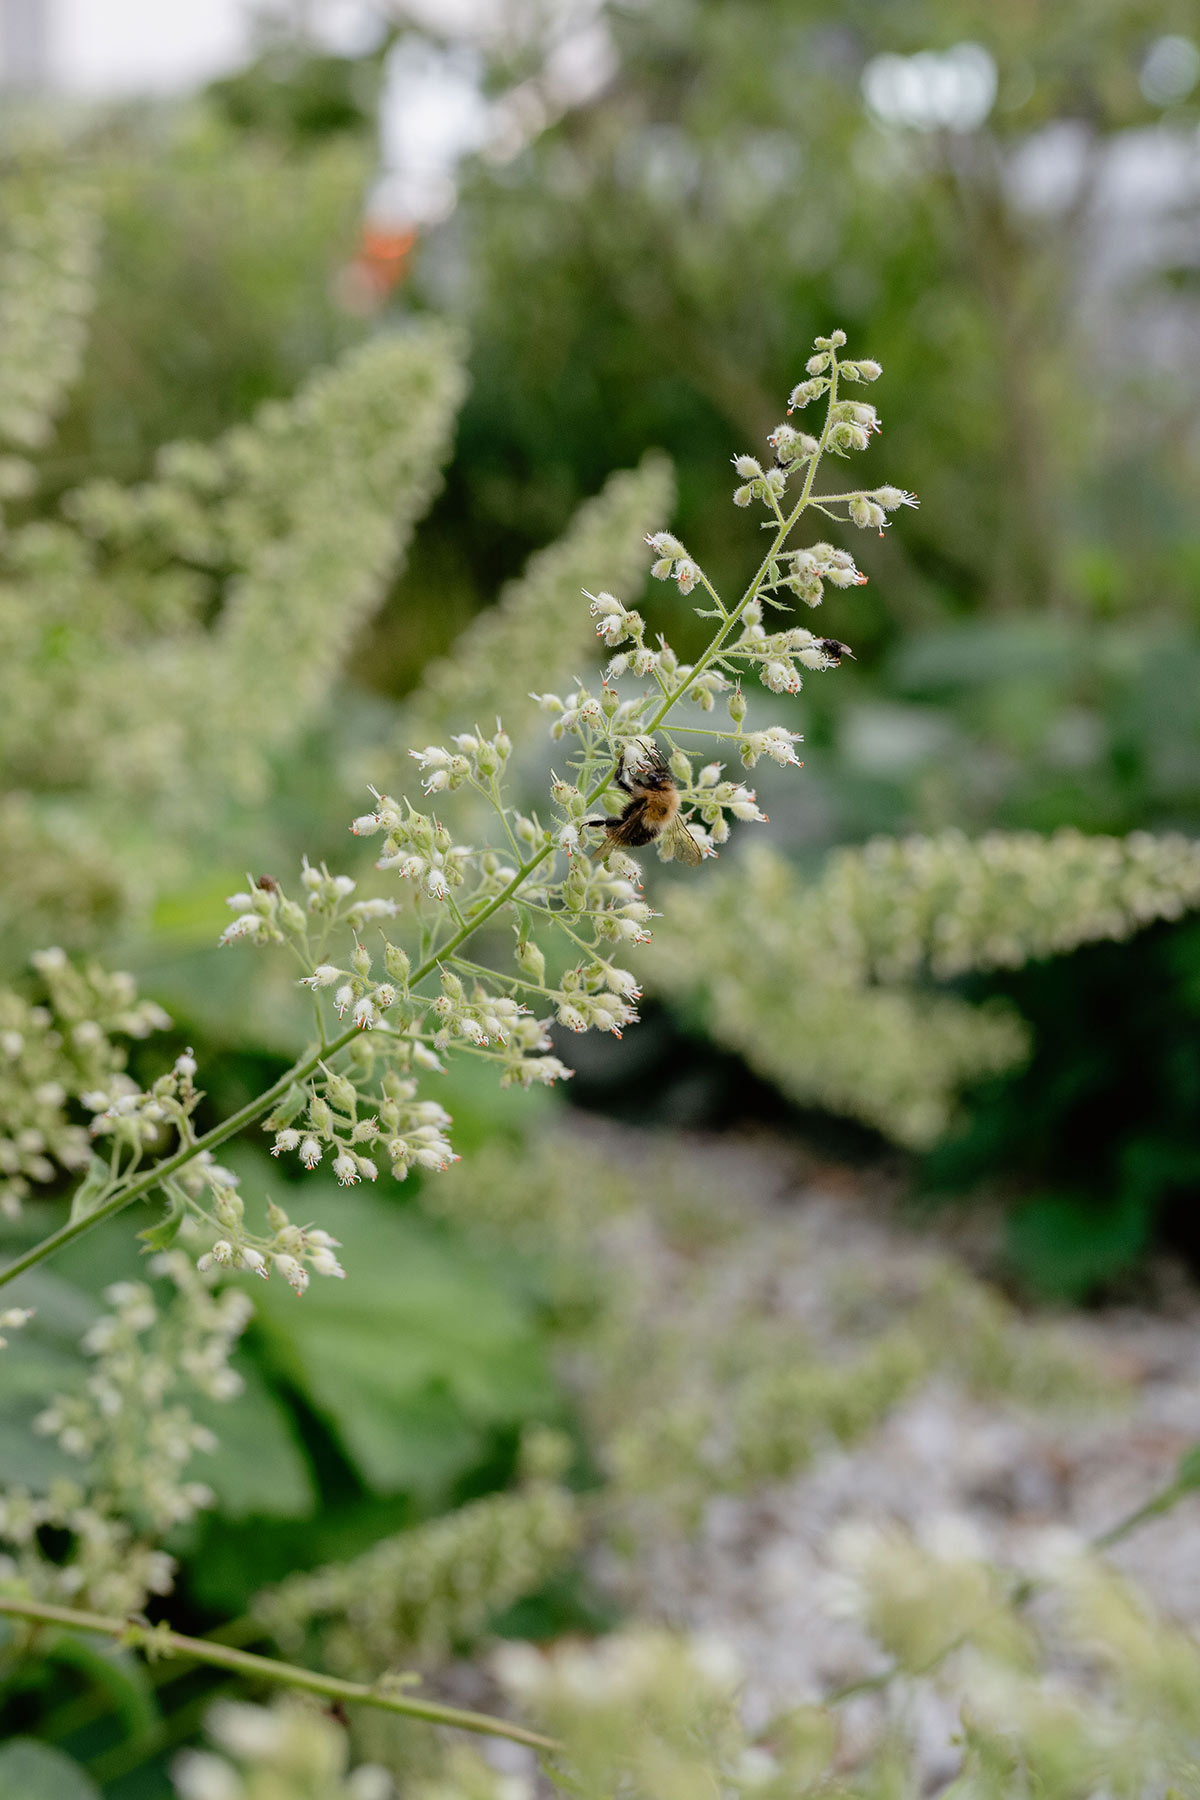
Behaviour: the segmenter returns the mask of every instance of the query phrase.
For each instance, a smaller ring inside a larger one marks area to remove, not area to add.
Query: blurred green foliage
[[[1139,93],[1138,70],[1154,37],[1196,27],[1186,1],[1080,0],[987,10],[953,0],[833,7],[810,0],[673,0],[609,8],[620,68],[601,96],[552,125],[508,163],[470,162],[454,217],[427,235],[396,313],[450,312],[468,326],[471,382],[443,492],[416,540],[405,577],[355,643],[353,706],[311,730],[294,754],[295,785],[271,794],[274,843],[342,832],[341,772],[370,744],[404,741],[396,702],[473,615],[612,473],[661,445],[679,472],[678,529],[720,582],[743,558],[747,532],[719,470],[777,424],[800,344],[837,323],[886,365],[885,438],[869,452],[867,479],[904,479],[922,495],[921,513],[859,554],[873,582],[827,620],[859,656],[834,699],[817,677],[791,706],[809,745],[801,795],[770,806],[783,839],[803,863],[876,832],[1004,827],[1105,832],[1200,827],[1200,535],[1193,508],[1198,453],[1195,271],[1186,235],[1165,229],[1141,260],[1097,253],[1125,227],[1113,168],[1132,146],[1169,159],[1198,123],[1194,96],[1164,114]],[[53,442],[28,448],[39,486],[10,509],[17,528],[56,518],[60,497],[91,479],[147,480],[163,443],[216,438],[374,334],[338,302],[337,275],[353,253],[374,153],[369,134],[377,66],[283,50],[183,110],[136,109],[90,127],[74,153],[99,201],[104,237],[91,338]],[[401,1200],[337,1198],[356,1283],[267,1301],[239,1363],[247,1391],[221,1418],[222,1449],[208,1470],[221,1512],[184,1547],[183,1624],[243,1610],[263,1582],[364,1547],[513,1476],[519,1426],[561,1406],[546,1364],[547,1313],[581,1301],[576,1270],[564,1296],[417,1214]],[[929,1157],[929,1182],[955,1192],[980,1180],[1013,1195],[1012,1254],[1040,1287],[1083,1296],[1115,1278],[1163,1228],[1196,1256],[1199,934],[1186,923],[963,983],[965,998],[1013,1001],[1035,1032],[1032,1062],[972,1093],[968,1125]],[[154,935],[137,955],[231,1097],[255,1085],[296,1029],[273,999],[191,950],[240,872],[212,866],[201,894],[190,876],[157,897]],[[875,56],[947,49],[967,38],[985,45],[998,68],[997,102],[979,130],[921,133],[870,117],[860,79]],[[28,1454],[28,1420],[60,1380],[99,1289],[132,1255],[118,1230],[39,1288],[37,1328],[10,1349],[0,1462]],[[104,849],[60,829],[56,892],[65,934],[109,936],[127,913]],[[496,1136],[496,1099],[467,1089],[456,1107],[464,1150]],[[16,1743],[0,1759],[0,1783],[50,1781],[55,1753]],[[11,838],[22,933],[47,898],[15,833]],[[53,1704],[79,1694],[78,1678],[47,1677]],[[247,818],[231,809],[229,842],[246,843]]]

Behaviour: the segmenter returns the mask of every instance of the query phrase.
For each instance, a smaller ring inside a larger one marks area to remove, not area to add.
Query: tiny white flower
[[[333,965],[323,964],[317,967],[311,975],[301,979],[299,985],[307,985],[313,990],[330,986],[340,979],[342,971]]]
[[[309,1283],[309,1274],[296,1259],[285,1254],[274,1256],[273,1265],[298,1295],[303,1293]]]
[[[312,1270],[320,1275],[344,1279],[346,1272],[330,1249],[318,1248],[311,1253],[308,1260]]]

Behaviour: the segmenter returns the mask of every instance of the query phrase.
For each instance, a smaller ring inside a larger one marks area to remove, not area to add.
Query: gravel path
[[[1027,1568],[1049,1530],[1095,1537],[1169,1481],[1180,1452],[1200,1440],[1200,1295],[1178,1270],[1165,1265],[1151,1274],[1152,1304],[1061,1315],[1055,1327],[1089,1364],[1125,1389],[1125,1399],[1095,1412],[1040,1414],[1003,1399],[974,1398],[946,1374],[925,1384],[857,1447],[824,1455],[797,1477],[747,1495],[714,1497],[694,1530],[644,1519],[633,1559],[599,1554],[595,1574],[633,1612],[720,1637],[735,1647],[747,1676],[747,1701],[751,1714],[821,1694],[879,1669],[879,1654],[857,1625],[830,1608],[829,1536],[848,1521],[898,1521],[926,1539],[950,1531],[1001,1563]],[[797,1169],[795,1150],[776,1144],[738,1145],[726,1138],[691,1144],[680,1167],[680,1184],[736,1196],[739,1231],[707,1254],[717,1273],[705,1296],[716,1332],[723,1309],[789,1317],[819,1346],[845,1340],[845,1310],[904,1306],[904,1295],[947,1256],[947,1220],[923,1232],[900,1216],[893,1183],[838,1168]],[[1141,1529],[1112,1552],[1113,1561],[1137,1580],[1169,1616],[1200,1630],[1200,1495]],[[659,1230],[638,1217],[622,1223],[610,1248],[653,1305],[671,1307],[686,1262],[693,1288],[696,1252],[669,1248]],[[969,1222],[968,1262],[986,1259],[986,1245]],[[931,1744],[945,1741],[941,1721],[931,1721]]]

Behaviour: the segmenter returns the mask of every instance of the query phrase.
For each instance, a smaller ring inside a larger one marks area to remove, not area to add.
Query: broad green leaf
[[[1124,1194],[1114,1201],[1067,1193],[1051,1193],[1031,1198],[1011,1216],[1008,1230],[1010,1254],[1029,1283],[1047,1293],[1077,1300],[1135,1260],[1144,1248],[1149,1229],[1148,1213],[1137,1194]]]
[[[0,1800],[101,1800],[101,1791],[84,1770],[63,1753],[33,1739],[18,1737],[0,1749]]]
[[[475,1459],[488,1431],[547,1409],[553,1395],[539,1340],[530,1317],[486,1271],[421,1221],[370,1195],[340,1192],[328,1184],[306,1184],[305,1215],[340,1237],[346,1281],[316,1278],[301,1300],[275,1281],[259,1296],[260,1318],[273,1352],[334,1428],[370,1486],[381,1493],[438,1487]]]
[[[306,1516],[312,1509],[315,1496],[308,1462],[285,1409],[274,1397],[249,1354],[240,1351],[231,1363],[246,1384],[241,1395],[231,1401],[214,1402],[199,1397],[190,1404],[194,1417],[215,1434],[219,1447],[211,1454],[196,1456],[188,1472],[214,1489],[221,1514],[235,1519],[253,1516],[287,1518]]]

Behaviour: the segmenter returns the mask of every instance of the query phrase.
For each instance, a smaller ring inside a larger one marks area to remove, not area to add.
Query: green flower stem
[[[0,1596],[0,1614],[110,1637],[132,1647],[145,1649],[150,1655],[180,1656],[255,1680],[266,1681],[303,1689],[337,1702],[363,1704],[436,1724],[511,1740],[538,1750],[559,1749],[555,1740],[509,1722],[487,1715],[395,1694],[385,1687],[353,1682],[306,1669],[209,1640],[191,1638],[158,1625],[152,1626],[23,1598]]]
[[[352,1027],[328,1044],[317,1047],[295,1064],[268,1089],[200,1137],[184,1145],[81,1218],[71,1221],[31,1248],[0,1272],[0,1288],[147,1194],[205,1150],[213,1150],[260,1117],[285,1095],[292,1084],[314,1073],[322,1059],[346,1047],[356,1035],[356,1028]]]
[[[0,1288],[147,1194],[203,1151],[215,1149],[270,1110],[287,1091],[313,1073],[323,1059],[337,1054],[355,1038],[356,1028],[352,1026],[337,1037],[318,1046],[292,1066],[275,1084],[201,1137],[190,1142],[115,1193],[85,1217],[70,1222],[34,1246],[0,1272]],[[669,689],[644,730],[653,733],[701,675],[717,661],[728,638],[760,590],[769,568],[812,499],[813,483],[827,443],[837,397],[837,361],[832,366],[828,408],[819,447],[810,460],[802,491],[790,513],[781,520],[770,547],[737,606],[723,617],[718,633],[685,678]],[[409,980],[413,990],[518,894],[531,875],[555,851],[551,840],[518,867],[508,884],[421,963]],[[610,786],[616,772],[614,767],[586,795],[585,807],[589,809]]]

